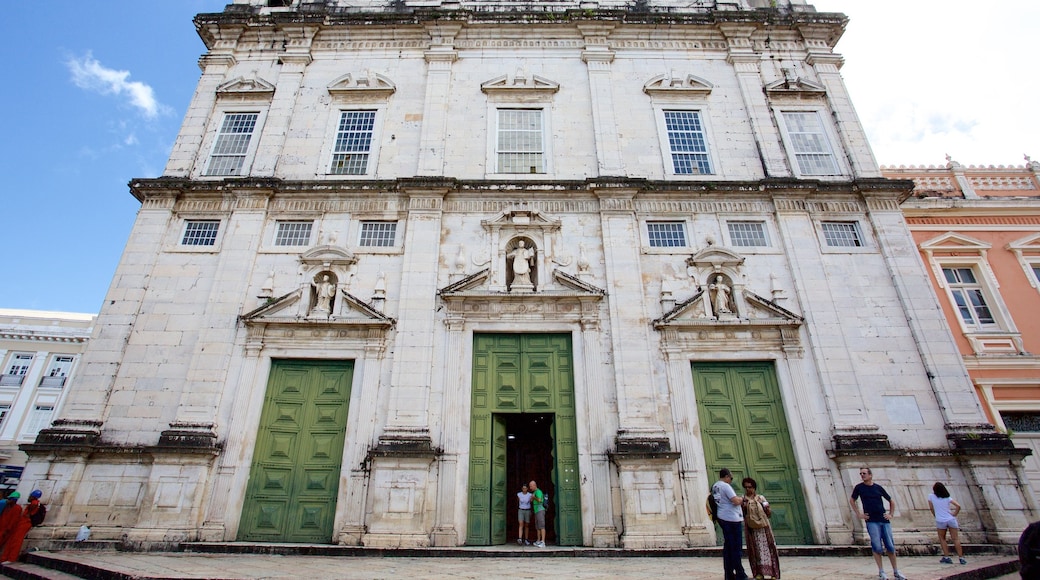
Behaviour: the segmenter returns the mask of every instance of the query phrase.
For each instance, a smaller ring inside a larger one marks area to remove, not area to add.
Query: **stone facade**
[[[29,446],[28,478],[52,485],[51,538],[70,538],[82,523],[92,523],[95,536],[148,544],[266,538],[279,542],[311,536],[281,527],[282,507],[268,497],[302,472],[301,491],[329,489],[326,499],[293,512],[330,542],[376,546],[452,545],[504,542],[513,483],[537,468],[552,497],[552,535],[559,543],[634,548],[712,545],[717,540],[702,503],[720,465],[760,479],[793,543],[847,544],[866,541],[846,502],[860,465],[868,462],[902,507],[895,526],[900,543],[931,542],[926,493],[935,480],[947,481],[965,508],[964,531],[970,542],[1014,542],[1037,508],[1021,480],[1023,455],[987,423],[899,208],[914,183],[882,177],[838,72],[843,59],[833,51],[847,20],[795,1],[499,4],[492,2],[273,2],[238,0],[222,13],[198,15],[195,25],[207,46],[198,87],[162,178],[133,180],[129,187],[142,206],[84,361],[83,384],[54,425]],[[308,471],[277,426],[303,415],[314,410],[338,428],[311,441],[311,450],[338,465],[334,478]],[[326,372],[344,362],[349,405],[291,407],[296,394],[345,393],[340,382],[299,390],[282,372]],[[279,476],[265,457],[289,461]]]

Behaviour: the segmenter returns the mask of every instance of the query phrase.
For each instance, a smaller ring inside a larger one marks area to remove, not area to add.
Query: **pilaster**
[[[426,89],[420,138],[417,175],[422,176],[444,176],[445,146],[447,142],[448,105],[451,88],[452,63],[459,57],[454,48],[455,37],[463,26],[457,23],[432,23],[425,26],[432,42],[424,55],[427,65]]]
[[[581,55],[582,60],[586,63],[589,81],[596,152],[600,176],[624,176],[624,170],[618,133],[610,66],[616,54],[608,47],[607,38],[615,25],[604,23],[580,23],[577,28],[584,38],[586,46]]]
[[[275,175],[278,163],[285,146],[299,95],[305,69],[313,61],[309,52],[311,43],[318,30],[317,26],[293,26],[282,28],[287,37],[287,51],[278,57],[281,68],[267,115],[252,166],[251,175],[259,177],[270,177]]]
[[[175,142],[163,175],[173,177],[188,177],[199,155],[207,124],[216,102],[218,86],[225,81],[228,71],[237,63],[232,53],[211,53],[198,59],[202,74]]]
[[[469,419],[465,415],[470,405],[461,399],[469,390],[463,382],[463,372],[459,365],[446,363],[443,367],[443,401],[441,425],[441,447],[443,454],[438,458],[440,463],[435,524],[432,536],[432,545],[440,547],[453,547],[459,544],[459,535],[455,525],[464,507],[462,502],[456,501],[460,486],[458,470],[459,456],[463,452],[461,436],[468,432]],[[445,334],[444,361],[461,361],[465,359],[465,324],[461,316],[445,319]]]

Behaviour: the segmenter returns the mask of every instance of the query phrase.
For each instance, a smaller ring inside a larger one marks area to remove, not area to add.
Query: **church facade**
[[[24,448],[30,458],[23,477],[50,497],[49,523],[36,533],[69,539],[86,522],[97,539],[121,538],[144,545],[197,541],[307,542],[390,547],[490,545],[516,540],[515,492],[532,479],[549,495],[548,541],[560,545],[642,548],[716,544],[703,500],[722,466],[754,479],[772,504],[777,541],[792,544],[853,544],[867,538],[847,505],[860,466],[867,463],[898,502],[897,542],[931,542],[927,494],[935,480],[946,482],[965,509],[962,525],[968,542],[1014,542],[1038,507],[1021,477],[1024,455],[986,420],[899,207],[914,183],[881,176],[839,73],[843,58],[833,50],[848,20],[795,0],[508,3],[468,1],[235,0],[223,13],[197,15],[195,25],[207,48],[197,89],[163,176],[130,182],[142,206],[81,366],[81,382],[52,426]]]

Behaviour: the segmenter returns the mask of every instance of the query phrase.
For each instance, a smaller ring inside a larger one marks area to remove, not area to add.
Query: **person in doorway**
[[[757,483],[753,478],[745,477],[742,481],[742,486],[745,492],[743,507],[743,512],[745,523],[747,550],[751,573],[756,580],[780,580],[780,571],[778,553],[770,523],[771,509],[768,500],[763,496],[757,493]]]
[[[42,495],[41,490],[34,490],[30,495],[29,500],[13,528],[6,536],[0,554],[0,563],[7,563],[16,561],[20,555],[25,536],[33,526],[34,515],[42,508],[39,499]]]
[[[545,548],[545,519],[544,494],[542,490],[538,489],[536,481],[532,480],[528,485],[528,489],[533,496],[532,500],[535,530],[537,535],[537,539],[533,546]]]
[[[939,563],[953,564],[946,538],[948,530],[953,541],[955,550],[958,556],[960,565],[966,565],[967,561],[963,556],[963,552],[959,537],[959,526],[957,516],[961,510],[960,504],[953,500],[949,492],[943,483],[937,481],[933,487],[933,493],[928,496],[929,507],[935,518],[937,532],[943,555]]]
[[[742,507],[744,499],[736,494],[731,484],[733,476],[730,470],[726,468],[721,468],[719,474],[719,480],[712,487],[712,493],[718,506],[718,523],[722,529],[724,538],[723,552],[725,580],[747,580],[748,577],[742,565],[743,523]]]
[[[893,500],[883,487],[873,481],[872,471],[867,467],[860,467],[859,474],[862,481],[854,487],[850,500],[850,504],[857,518],[865,520],[868,534],[870,538],[872,554],[879,570],[878,574],[879,580],[888,580],[883,565],[882,554],[887,552],[893,571],[896,580],[906,580],[905,576],[900,572],[898,568],[890,522],[891,516],[884,506],[883,499],[889,501],[889,509],[894,513],[896,508]],[[862,503],[862,512],[856,501],[861,499]]]
[[[518,500],[518,518],[519,526],[517,543],[521,545],[530,545],[531,543],[527,538],[527,530],[532,518],[532,510],[533,494],[529,492],[529,486],[525,483],[517,494]]]

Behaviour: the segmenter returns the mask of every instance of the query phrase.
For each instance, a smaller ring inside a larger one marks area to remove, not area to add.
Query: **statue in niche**
[[[506,257],[512,261],[513,278],[511,288],[518,288],[533,289],[533,282],[531,278],[531,272],[535,251],[526,247],[525,241],[519,240],[517,248],[507,254]]]
[[[720,275],[715,277],[715,282],[709,285],[709,289],[713,294],[713,300],[712,304],[715,315],[719,317],[724,314],[732,314],[731,301],[732,290],[730,286],[726,284],[723,277]]]
[[[336,290],[336,285],[330,279],[329,274],[324,274],[320,281],[312,283],[315,293],[315,305],[312,312],[316,314],[323,314],[327,315],[331,314],[332,307],[332,303]]]

